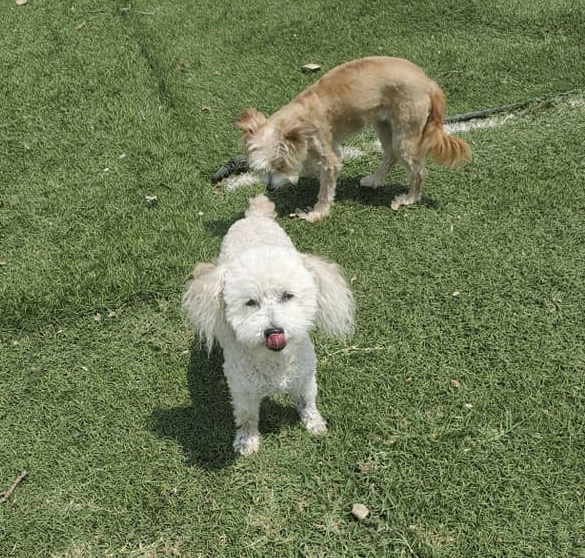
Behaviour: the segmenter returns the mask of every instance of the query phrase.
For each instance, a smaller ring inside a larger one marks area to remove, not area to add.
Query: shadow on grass
[[[341,202],[346,200],[355,201],[367,206],[386,206],[390,212],[390,204],[396,195],[408,192],[408,186],[401,184],[391,183],[379,188],[370,188],[358,186],[361,176],[355,176],[340,179],[337,184],[335,200]],[[316,203],[319,189],[319,184],[316,179],[308,178],[302,178],[297,185],[285,184],[277,190],[271,197],[276,204],[279,215],[287,215],[294,212],[297,208],[301,209],[312,206]],[[434,209],[438,208],[438,202],[424,195],[424,190],[421,205]]]
[[[389,212],[393,212],[390,208],[391,201],[399,194],[409,191],[405,184],[391,183],[379,188],[370,188],[358,186],[361,176],[355,176],[340,179],[337,184],[335,200],[340,203],[346,200],[356,201],[366,206],[382,206],[387,207]],[[285,183],[273,192],[263,192],[276,203],[277,212],[280,217],[287,216],[299,209],[311,208],[316,203],[319,189],[319,181],[313,178],[301,178],[296,185]],[[244,216],[243,212],[229,219],[210,221],[204,224],[205,228],[212,234],[219,237],[223,237],[234,222]],[[423,198],[419,205],[432,209],[436,209],[440,206],[437,201],[425,195],[423,190]]]
[[[197,465],[204,469],[216,470],[231,465],[238,456],[233,450],[232,444],[235,433],[229,390],[222,369],[223,356],[220,349],[216,347],[210,355],[196,342],[192,347],[187,379],[192,405],[156,410],[151,417],[153,430],[159,436],[176,440],[182,446],[188,465]],[[293,405],[284,405],[274,400],[266,399],[262,403],[261,410],[260,431],[262,435],[278,433],[284,425],[298,423],[297,412]]]
[[[242,211],[236,215],[228,219],[223,219],[204,222],[203,226],[209,233],[215,236],[219,237],[223,237],[234,222],[244,217],[244,213]]]

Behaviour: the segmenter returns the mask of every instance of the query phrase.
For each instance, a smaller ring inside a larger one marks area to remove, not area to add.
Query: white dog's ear
[[[235,123],[237,127],[241,130],[244,137],[250,137],[255,135],[260,126],[262,126],[267,120],[263,114],[254,108],[248,108],[242,112],[242,113]]]
[[[317,325],[330,335],[340,337],[348,334],[353,330],[354,302],[353,295],[346,282],[337,264],[327,262],[313,255],[303,254],[302,257],[304,265],[312,274],[318,289],[318,308]]]
[[[222,268],[209,263],[198,263],[192,272],[193,278],[188,284],[182,299],[182,305],[192,323],[199,334],[200,339],[206,343],[209,353],[212,349],[216,331],[222,325],[224,318],[224,304],[222,296],[223,286],[223,272]]]

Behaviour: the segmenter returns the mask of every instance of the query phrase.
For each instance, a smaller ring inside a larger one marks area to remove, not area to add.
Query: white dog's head
[[[353,297],[336,264],[328,263],[312,255],[299,254],[294,249],[274,246],[257,246],[244,251],[232,260],[222,265],[198,264],[194,271],[194,278],[189,284],[183,299],[183,306],[210,351],[216,338],[221,342],[231,331],[239,343],[252,349],[278,351],[301,340],[313,326],[320,326],[326,333],[336,336],[346,335],[353,326]]]
[[[310,124],[299,119],[295,119],[278,123],[272,119],[268,119],[256,109],[250,108],[243,112],[236,122],[242,133],[243,144],[250,168],[260,176],[264,181],[268,190],[274,190],[282,181],[287,180],[296,185],[307,154],[309,136],[316,134],[316,128]]]

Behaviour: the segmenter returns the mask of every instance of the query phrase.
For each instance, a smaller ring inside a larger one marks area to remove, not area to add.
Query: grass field
[[[332,557],[585,557],[585,320],[583,294],[585,290],[585,67],[583,63],[585,4],[580,0],[409,1],[389,8],[387,2],[352,0],[348,2],[251,0],[238,6],[226,2],[31,0],[23,7],[7,0],[0,4],[0,161],[0,494],[25,469],[29,474],[0,509],[1,558]],[[405,185],[406,175],[396,168],[384,190],[364,191],[357,184],[377,163],[369,133],[351,141],[367,155],[346,161],[332,215],[316,225],[285,218],[289,211],[314,201],[317,183],[305,179],[274,194],[282,224],[299,248],[338,261],[350,279],[357,303],[356,332],[347,342],[332,342],[316,332],[321,409],[331,427],[327,436],[315,439],[300,426],[291,402],[280,397],[263,404],[261,453],[243,460],[232,453],[233,423],[218,350],[207,357],[180,311],[180,295],[193,263],[216,257],[222,236],[260,185],[218,194],[208,177],[240,148],[233,120],[246,105],[271,113],[317,77],[298,70],[307,61],[329,67],[370,53],[403,56],[421,65],[446,90],[449,115],[573,90],[572,95],[533,105],[501,126],[464,133],[474,152],[474,162],[456,172],[430,163],[423,204],[393,213],[388,203]],[[349,509],[359,501],[372,511],[364,522],[352,520]]]

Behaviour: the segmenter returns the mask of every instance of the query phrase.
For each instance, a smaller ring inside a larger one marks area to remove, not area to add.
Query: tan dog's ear
[[[288,122],[282,130],[282,135],[284,140],[295,144],[300,142],[304,137],[316,134],[318,130],[315,126],[303,120],[295,120]]]
[[[258,128],[266,122],[266,117],[259,111],[253,108],[245,109],[235,123],[237,127],[241,130],[244,136],[253,136],[257,132]]]
[[[327,262],[313,255],[302,254],[303,263],[307,270],[311,272],[318,289],[318,306],[317,325],[323,329],[328,335],[339,337],[349,334],[353,330],[354,300],[353,295],[346,282],[337,264]]]
[[[192,272],[193,278],[188,284],[182,299],[182,305],[202,341],[205,341],[209,352],[211,352],[217,329],[224,324],[224,304],[222,295],[223,287],[223,268],[209,263],[198,263]]]

